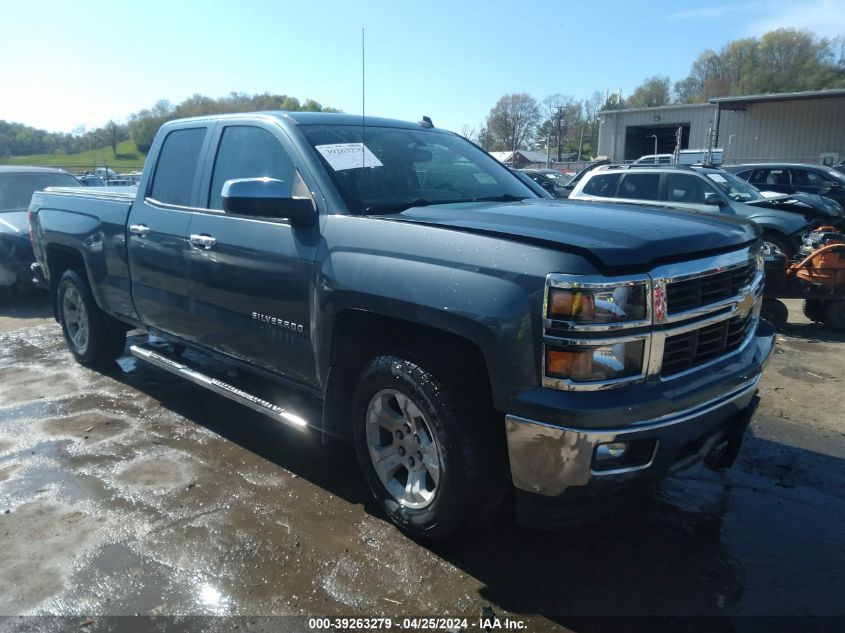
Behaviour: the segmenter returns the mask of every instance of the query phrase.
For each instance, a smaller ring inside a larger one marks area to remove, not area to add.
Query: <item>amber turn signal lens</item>
[[[559,317],[583,317],[587,319],[595,314],[595,300],[593,294],[575,291],[567,291],[556,290],[551,293],[550,300],[550,314]]]
[[[590,380],[592,376],[592,349],[586,349],[577,351],[547,351],[547,372],[553,375],[569,378],[573,380]]]

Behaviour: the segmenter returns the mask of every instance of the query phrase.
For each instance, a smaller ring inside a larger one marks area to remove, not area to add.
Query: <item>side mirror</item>
[[[249,178],[228,180],[224,183],[222,191],[222,205],[225,212],[243,215],[268,218],[289,219],[292,225],[307,226],[312,222],[316,214],[311,198],[293,196],[289,185],[279,180],[265,177],[263,178]]]
[[[541,186],[546,190],[551,193],[555,193],[556,189],[553,183],[547,180],[544,180],[540,182]]]
[[[729,206],[721,197],[714,195],[705,195],[705,204],[714,206],[722,208]]]

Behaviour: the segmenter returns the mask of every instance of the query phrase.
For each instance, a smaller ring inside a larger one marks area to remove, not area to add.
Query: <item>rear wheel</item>
[[[59,318],[67,345],[76,360],[83,365],[90,366],[105,365],[113,361],[122,353],[125,342],[125,328],[99,309],[87,284],[77,272],[69,270],[62,275],[57,288],[57,302]]]
[[[805,317],[814,322],[821,322],[824,320],[825,304],[824,300],[814,299],[806,299],[803,303],[803,313]]]
[[[462,389],[459,379],[447,377],[444,373],[435,374],[420,363],[400,356],[384,355],[376,358],[366,367],[356,389],[353,426],[356,454],[366,480],[377,502],[396,525],[410,534],[431,538],[444,538],[486,518],[495,508],[504,488],[503,476],[507,471],[494,437],[495,423],[491,407],[474,396],[472,389]]]

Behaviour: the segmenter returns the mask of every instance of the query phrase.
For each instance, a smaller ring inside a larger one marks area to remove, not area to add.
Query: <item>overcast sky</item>
[[[69,131],[80,125],[97,128],[111,118],[119,120],[164,98],[176,103],[196,92],[216,98],[232,91],[282,93],[357,113],[361,112],[361,27],[366,29],[366,113],[415,121],[427,113],[437,126],[457,130],[464,124],[478,126],[500,95],[525,91],[539,100],[551,93],[562,93],[584,98],[596,90],[621,90],[628,95],[645,77],[660,73],[676,80],[686,76],[693,60],[706,48],[717,49],[728,41],[782,27],[806,28],[828,38],[845,33],[845,6],[842,0],[715,0],[687,2],[676,0],[576,2],[528,0],[323,1],[297,2],[249,0],[146,0],[141,2],[35,1],[0,0],[0,61],[0,118],[54,131]]]

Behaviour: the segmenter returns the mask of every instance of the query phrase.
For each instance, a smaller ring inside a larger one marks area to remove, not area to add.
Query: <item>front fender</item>
[[[329,216],[318,256],[313,320],[316,362],[321,383],[331,364],[334,328],[339,314],[345,310],[358,310],[438,330],[460,337],[477,347],[484,357],[496,406],[504,406],[514,394],[539,385],[543,295],[547,273],[560,271],[581,274],[596,274],[592,266],[580,257],[532,245],[440,228],[349,216]]]
[[[797,233],[803,229],[809,230],[809,225],[802,215],[795,213],[783,212],[764,210],[756,210],[745,217],[758,224],[765,230],[770,230],[788,235],[792,235]]]

